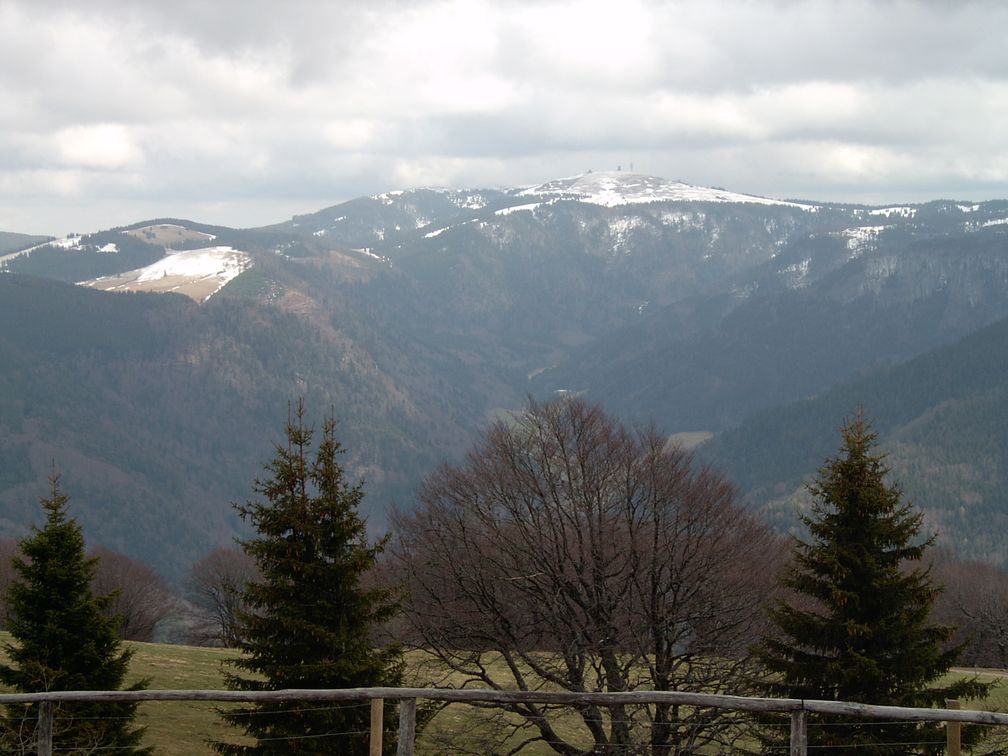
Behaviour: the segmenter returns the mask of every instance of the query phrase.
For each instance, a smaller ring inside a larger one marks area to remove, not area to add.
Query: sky
[[[329,2],[237,0],[0,0],[0,230],[59,235],[102,229],[155,217],[178,217],[231,226],[263,226],[363,195],[416,186],[498,187],[534,184],[591,170],[629,170],[769,197],[874,203],[1008,198],[1008,2],[923,1],[606,0],[602,2],[378,0]]]

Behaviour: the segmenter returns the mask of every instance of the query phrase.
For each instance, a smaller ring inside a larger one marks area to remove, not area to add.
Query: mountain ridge
[[[123,533],[171,532],[171,516],[199,548],[226,541],[236,532],[229,503],[246,495],[289,400],[303,394],[320,413],[331,406],[342,420],[349,475],[369,480],[364,511],[379,530],[393,501],[407,507],[419,478],[441,461],[457,460],[488,421],[521,406],[529,394],[545,399],[559,389],[580,391],[630,422],[654,422],[667,433],[726,431],[778,404],[825,392],[838,383],[923,354],[1008,316],[1008,201],[952,201],[878,206],[746,201],[653,198],[665,180],[599,173],[581,188],[598,203],[559,193],[520,194],[551,183],[507,189],[398,190],[355,199],[269,226],[240,230],[163,217],[48,245],[6,262],[5,290],[50,300],[33,317],[51,325],[32,346],[1,331],[0,428],[13,464],[0,477],[0,531],[17,534],[55,450],[79,473],[104,469],[117,488],[103,497],[99,478],[85,475],[80,504],[95,511],[123,510],[121,530],[89,519],[89,535],[180,577],[194,551],[174,544],[162,555],[156,538],[146,536],[130,546]],[[147,269],[209,245],[242,251],[249,266],[201,304],[172,294],[108,293],[39,283],[29,275],[71,283]],[[612,201],[610,182],[618,179],[639,202]],[[213,526],[195,536],[188,530],[203,512]],[[148,351],[122,350],[118,340],[142,339]],[[133,337],[137,323],[160,323],[151,334]],[[135,501],[158,502],[165,520]],[[14,322],[26,315],[10,309],[4,317]]]

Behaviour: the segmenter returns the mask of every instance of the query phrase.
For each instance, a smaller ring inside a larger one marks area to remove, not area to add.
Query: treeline
[[[17,233],[0,231],[0,255],[15,252],[47,241],[52,237],[44,236],[39,236]]]
[[[108,688],[120,686],[129,654],[108,643],[99,644],[118,677],[101,684],[79,677],[75,639],[53,653],[43,640],[62,622],[88,655],[95,646],[84,636],[152,637],[169,624],[191,641],[232,645],[243,651],[224,678],[232,690],[393,686],[405,679],[401,644],[417,649],[422,682],[523,690],[667,690],[853,701],[901,706],[934,706],[949,698],[984,698],[992,686],[977,679],[944,679],[954,663],[1003,667],[1008,661],[1008,596],[1004,570],[959,561],[932,549],[919,512],[905,500],[862,412],[843,424],[840,451],[828,457],[809,488],[808,535],[789,543],[744,505],[729,479],[651,429],[633,429],[580,398],[564,397],[542,404],[530,400],[524,411],[485,429],[464,459],[431,472],[416,492],[414,508],[395,514],[390,539],[369,538],[360,511],[366,489],[344,475],[332,412],[317,426],[307,419],[302,400],[291,406],[284,435],[238,511],[252,528],[238,549],[218,549],[199,560],[186,581],[187,604],[174,597],[149,569],[105,549],[86,558],[82,534],[55,473],[43,503],[47,522],[17,544],[4,596],[13,636],[12,666],[0,666],[0,674],[19,690]],[[733,750],[743,743],[772,753],[781,747],[780,725],[728,712],[625,705],[577,705],[568,713],[516,702],[499,704],[500,714],[522,722],[522,738],[562,753],[643,749],[659,754]],[[228,710],[221,716],[262,747],[295,737],[307,753],[366,753],[367,710],[359,707],[303,708],[289,701]],[[846,749],[930,741],[940,733],[930,724],[893,721],[877,726],[827,716],[808,735],[815,745]],[[494,719],[465,733],[469,746],[483,753],[503,748],[515,730]],[[142,748],[128,712],[108,738],[131,737],[131,747]],[[219,753],[244,753],[248,747],[224,739],[212,745]],[[30,676],[43,656],[55,687]],[[63,741],[89,736],[88,725],[70,723]],[[78,607],[89,618],[81,634],[74,620]],[[151,620],[151,605],[174,609]],[[0,739],[25,730],[0,728]],[[391,736],[395,715],[384,722]]]
[[[152,264],[164,256],[164,248],[116,231],[106,231],[80,237],[77,249],[69,250],[57,245],[45,245],[28,253],[0,263],[0,268],[9,272],[39,277],[71,283],[122,273]],[[101,251],[108,244],[115,244],[116,251]]]

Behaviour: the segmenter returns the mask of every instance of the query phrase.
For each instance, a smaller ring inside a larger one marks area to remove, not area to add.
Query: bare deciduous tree
[[[127,640],[152,641],[159,624],[179,612],[179,599],[163,578],[147,565],[124,554],[102,547],[95,547],[89,555],[98,559],[91,589],[98,595],[112,595],[109,612],[120,617],[118,632],[120,638]]]
[[[421,487],[417,511],[394,517],[393,569],[407,589],[406,617],[418,645],[451,673],[451,685],[479,684],[495,688],[627,691],[642,687],[724,693],[745,693],[751,671],[748,648],[763,629],[765,602],[773,591],[784,548],[767,528],[741,506],[731,485],[714,470],[696,467],[691,455],[652,430],[632,432],[581,399],[566,398],[545,404],[533,403],[513,424],[496,423],[474,447],[463,464],[439,468]],[[515,728],[508,734],[511,752],[538,740],[562,754],[693,753],[704,748],[726,748],[738,732],[721,712],[684,707],[578,707],[579,733],[556,727],[556,712],[543,705],[516,704],[506,707]]]
[[[237,612],[244,607],[242,597],[246,584],[259,578],[259,573],[253,560],[241,549],[221,547],[211,552],[193,566],[188,583],[188,593],[189,599],[196,612],[196,624],[193,631],[193,641],[203,644],[219,644],[235,648],[239,643]]]
[[[947,550],[936,550],[931,563],[935,581],[944,587],[935,602],[934,612],[938,620],[957,627],[955,641],[965,646],[959,664],[1002,669],[1008,667],[1008,572],[1003,568],[979,562],[958,560]]]

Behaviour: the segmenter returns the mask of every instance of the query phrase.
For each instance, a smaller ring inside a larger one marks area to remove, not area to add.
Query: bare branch
[[[533,403],[514,423],[492,426],[459,466],[444,466],[425,480],[415,512],[396,516],[391,568],[408,589],[406,619],[416,644],[464,679],[496,688],[626,691],[640,687],[726,693],[741,693],[749,682],[748,648],[764,629],[764,604],[773,594],[783,549],[769,530],[742,507],[731,484],[713,470],[696,467],[692,456],[650,429],[634,433],[583,400],[567,398],[544,404]],[[728,718],[719,712],[683,706],[670,718],[667,705],[650,713],[621,704],[607,707],[580,705],[581,732],[560,737],[544,707],[513,707],[558,754],[626,752],[641,746],[656,754],[671,753],[672,744],[726,743]]]

